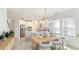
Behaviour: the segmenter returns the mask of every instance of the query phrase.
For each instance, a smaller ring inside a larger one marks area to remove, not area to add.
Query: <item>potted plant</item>
[[[14,37],[14,33],[11,29],[11,31],[5,33],[5,37],[8,38]]]
[[[14,37],[14,31],[10,30],[12,31],[9,32],[10,36]]]
[[[6,32],[5,35],[6,38],[9,38],[10,35],[9,32]]]
[[[0,43],[3,43],[5,38],[4,34],[5,36],[5,32],[3,32],[0,36]]]
[[[4,38],[4,36],[2,35],[0,35],[0,40],[3,40]]]

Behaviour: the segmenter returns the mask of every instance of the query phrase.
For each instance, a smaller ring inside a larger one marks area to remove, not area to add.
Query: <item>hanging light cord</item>
[[[46,13],[47,9],[45,7],[45,16],[46,18]]]

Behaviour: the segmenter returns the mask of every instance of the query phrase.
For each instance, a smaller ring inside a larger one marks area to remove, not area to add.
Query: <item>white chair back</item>
[[[43,42],[42,41],[39,45],[39,49],[42,50],[51,50],[52,43],[53,42],[49,41],[45,43]]]

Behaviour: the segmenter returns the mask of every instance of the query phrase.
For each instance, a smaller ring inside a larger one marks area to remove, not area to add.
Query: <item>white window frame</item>
[[[72,35],[66,35],[64,31],[65,29],[65,27],[63,27],[67,24],[64,24],[64,19],[69,18],[70,18],[74,19],[74,23],[76,23],[75,20],[77,19],[74,17],[66,17],[62,18],[56,18],[59,19],[60,23],[59,26],[60,24],[60,33],[55,33],[54,27],[55,25],[54,24],[54,20],[56,20],[55,18],[53,21],[53,33],[54,35],[57,34],[63,35],[68,37],[75,38],[75,36],[70,36]],[[74,26],[75,32],[75,34],[74,35],[76,34],[76,25],[74,24],[75,28]]]
[[[54,19],[53,22],[53,34],[60,34],[61,30],[60,29],[61,28],[60,25],[60,19],[58,18],[56,19]],[[56,29],[55,26],[55,21],[58,20],[59,21],[59,33],[56,33],[55,30]]]
[[[68,27],[65,26],[68,24],[62,24],[64,25],[63,30],[64,35],[66,36],[73,37],[75,37],[76,31],[73,32],[75,32],[74,36],[73,35],[69,35],[64,32],[68,30],[64,29]],[[63,22],[65,22],[65,20],[70,18],[74,21],[74,31],[75,29],[76,25],[75,24],[75,19],[77,18],[73,17],[65,17],[67,18],[63,18]],[[69,20],[67,20],[67,21],[68,21]],[[73,26],[72,25],[72,27],[73,27]]]

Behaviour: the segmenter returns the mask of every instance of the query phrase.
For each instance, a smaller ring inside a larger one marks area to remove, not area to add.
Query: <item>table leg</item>
[[[63,45],[64,45],[63,39],[62,41],[62,51],[64,49]]]

